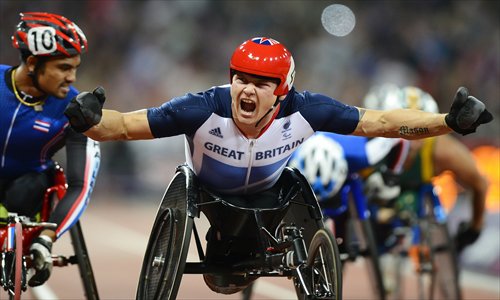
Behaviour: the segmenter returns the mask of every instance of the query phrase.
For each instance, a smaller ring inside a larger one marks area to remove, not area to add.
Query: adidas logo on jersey
[[[223,138],[223,136],[221,132],[220,127],[216,127],[218,128],[211,129],[209,132],[209,134],[211,134],[218,137]]]

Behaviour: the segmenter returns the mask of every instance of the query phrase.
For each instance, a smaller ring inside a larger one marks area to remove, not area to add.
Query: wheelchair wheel
[[[136,299],[141,300],[157,300],[176,299],[177,294],[184,271],[194,224],[194,218],[197,213],[193,205],[198,199],[199,194],[194,173],[185,165],[181,165],[177,169],[174,177],[167,188],[159,207],[150,236],[143,261],[137,290]]]
[[[461,299],[461,291],[459,283],[459,273],[457,257],[455,252],[454,245],[446,224],[435,224],[433,237],[437,239],[432,241],[434,259],[437,270],[437,282],[439,286],[439,289],[445,299]]]
[[[173,208],[168,208],[159,212],[151,233],[142,267],[137,295],[137,299],[149,300],[150,299],[175,299],[179,288],[184,269],[188,251],[190,238],[193,225],[193,219],[187,216],[182,210]]]
[[[77,263],[83,286],[86,299],[91,300],[98,300],[99,298],[97,287],[93,271],[87,249],[84,239],[83,234],[79,220],[75,225],[70,228],[70,234]]]
[[[340,261],[339,251],[335,240],[332,234],[327,229],[319,229],[312,238],[309,248],[306,268],[308,271],[304,279],[306,287],[311,295],[307,296],[304,292],[298,294],[300,299],[334,299],[338,300],[342,299],[342,269]]]
[[[242,296],[242,300],[250,300],[252,296],[253,292],[253,287],[255,283],[255,281],[249,285],[241,292]]]
[[[361,248],[360,250],[365,262],[373,292],[373,295],[382,300],[386,298],[386,293],[384,285],[377,247],[377,245],[370,220],[354,220],[356,236],[361,240]]]
[[[420,228],[422,235],[421,243],[419,246],[420,251],[418,255],[420,260],[418,282],[420,295],[426,299],[461,299],[461,292],[459,284],[457,259],[454,248],[453,243],[446,224],[441,224],[435,221],[434,216],[429,216],[421,221]]]

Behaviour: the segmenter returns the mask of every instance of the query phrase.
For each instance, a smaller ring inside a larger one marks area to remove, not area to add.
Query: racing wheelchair
[[[45,193],[39,218],[35,219],[9,212],[6,217],[0,217],[0,244],[1,248],[0,257],[0,286],[8,293],[9,299],[13,299],[17,300],[21,298],[21,294],[27,290],[28,272],[33,267],[33,260],[29,249],[33,239],[39,235],[44,228],[55,228],[57,224],[47,222],[53,207],[64,197],[67,187],[66,180],[63,169],[57,163],[54,170],[54,185],[48,188]],[[53,255],[52,260],[53,266],[60,267],[68,266],[70,264],[77,264],[82,282],[85,295],[87,299],[97,300],[99,297],[95,280],[88,253],[81,228],[80,221],[78,221],[70,230],[70,234],[73,247],[75,253],[71,256]]]
[[[156,216],[146,250],[140,275],[136,299],[176,299],[183,274],[203,274],[207,285],[218,292],[208,284],[213,282],[216,287],[237,287],[226,294],[241,291],[259,277],[286,277],[292,280],[298,299],[342,299],[342,270],[337,243],[331,232],[324,227],[322,213],[314,194],[306,180],[297,170],[286,167],[270,195],[260,194],[254,199],[247,199],[243,197],[221,196],[200,185],[193,171],[186,165],[180,165],[177,170],[164,195]],[[200,217],[200,212],[206,216],[211,226],[207,233],[207,245],[204,249],[194,220]],[[192,234],[193,234],[199,258],[199,262],[186,262]],[[261,205],[248,206],[254,200]]]
[[[386,291],[384,285],[382,270],[380,265],[379,256],[379,252],[376,238],[372,224],[371,206],[364,192],[364,184],[360,175],[356,173],[351,173],[347,177],[343,185],[335,197],[323,202],[320,202],[324,215],[332,220],[334,224],[335,236],[344,238],[343,246],[340,250],[341,260],[343,263],[356,261],[359,257],[363,257],[364,266],[365,266],[373,294],[373,299],[387,299]]]
[[[392,299],[405,299],[413,295],[405,295],[405,275],[408,264],[413,268],[413,272],[416,276],[418,299],[446,299],[451,300],[462,299],[462,292],[460,288],[458,259],[453,240],[448,229],[446,213],[433,184],[429,183],[420,186],[416,192],[404,192],[401,197],[403,205],[398,205],[396,216],[390,223],[395,241],[394,246],[388,249],[382,249],[381,254],[390,260],[389,264],[392,270],[389,280],[393,283]]]

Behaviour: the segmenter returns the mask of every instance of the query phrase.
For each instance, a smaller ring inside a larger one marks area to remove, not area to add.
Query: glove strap
[[[47,248],[50,252],[52,247],[52,243],[53,243],[51,238],[45,235],[40,235],[33,241],[40,244]]]

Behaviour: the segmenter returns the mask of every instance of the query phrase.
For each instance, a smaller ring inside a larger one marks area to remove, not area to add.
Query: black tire
[[[99,300],[99,297],[96,283],[94,275],[89,256],[81,227],[80,220],[75,225],[71,227],[70,232],[71,239],[80,275],[82,282],[85,295],[86,299],[91,300]]]
[[[355,219],[357,220],[352,220],[356,223],[355,230],[357,235],[363,239],[364,243],[363,247],[359,250],[364,258],[368,272],[369,280],[372,287],[373,295],[378,297],[378,299],[382,300],[386,300],[386,291],[384,285],[383,276],[381,268],[380,263],[377,245],[370,220],[359,220]]]
[[[193,204],[198,201],[199,191],[194,173],[184,164],[177,168],[176,173],[166,190],[159,207],[150,236],[143,261],[136,296],[137,300],[172,300],[176,299],[178,291],[184,271],[194,223],[194,218],[198,213]]]
[[[186,212],[180,209],[170,208],[160,209],[151,233],[143,263],[138,286],[137,299],[141,300],[164,299],[176,299],[177,293],[180,285],[186,262],[189,245],[193,224],[193,219],[187,216]]]
[[[446,223],[437,225],[436,229],[441,233],[444,242],[437,241],[433,243],[434,259],[438,269],[437,277],[437,281],[441,292],[446,299],[462,299],[461,290],[459,280],[459,271],[458,260],[453,241],[449,232]]]
[[[308,253],[306,269],[308,271],[304,279],[307,288],[310,292],[311,296],[307,296],[302,293],[298,294],[301,299],[333,299],[338,300],[342,299],[342,269],[339,252],[336,241],[331,232],[325,229],[319,229],[312,238],[309,248]]]
[[[252,297],[253,291],[253,287],[255,283],[256,282],[253,282],[245,288],[242,292],[242,300],[250,300]]]
[[[175,175],[166,191],[157,213],[155,219],[142,265],[136,297],[139,300],[154,300],[176,299],[184,270],[193,228],[193,217],[188,216],[188,196],[193,197],[190,177],[181,170]]]
[[[462,299],[461,291],[459,283],[459,272],[457,256],[455,250],[454,243],[449,233],[446,221],[443,217],[437,217],[433,202],[440,199],[433,199],[433,194],[424,194],[422,201],[423,217],[419,218],[417,223],[418,227],[419,244],[413,247],[413,260],[417,265],[417,286],[420,299],[441,299],[456,300]]]
[[[425,281],[421,277],[418,284],[424,285],[419,288],[423,295],[427,299],[440,299],[457,300],[462,299],[461,290],[459,284],[459,271],[453,241],[450,235],[446,224],[441,224],[436,221],[433,215],[429,215],[426,219],[421,222],[421,231],[423,234],[422,243],[423,249],[430,249],[430,260],[429,264],[430,272],[421,272],[419,277],[429,276],[429,280]]]

